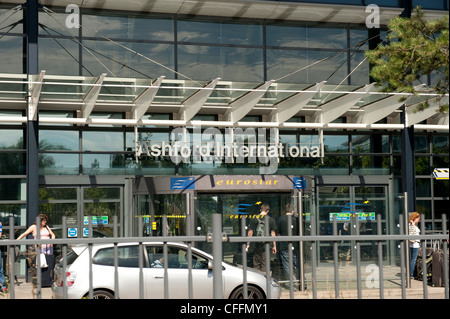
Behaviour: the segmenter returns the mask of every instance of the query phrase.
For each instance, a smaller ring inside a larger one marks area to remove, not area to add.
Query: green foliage
[[[382,86],[382,90],[386,92],[397,92],[417,94],[418,90],[414,87],[421,84],[421,79],[429,75],[433,76],[432,87],[421,87],[419,92],[435,93],[439,95],[433,99],[441,104],[444,95],[449,93],[449,19],[448,15],[438,20],[427,21],[422,10],[417,6],[411,18],[398,17],[390,21],[388,26],[389,30],[386,43],[379,44],[377,48],[366,52],[366,56],[372,65],[371,74],[378,86]],[[418,110],[428,108],[430,99],[419,105]],[[448,111],[448,104],[442,104],[440,112]]]

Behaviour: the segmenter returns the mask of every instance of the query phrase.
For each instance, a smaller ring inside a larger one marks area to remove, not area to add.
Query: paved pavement
[[[31,284],[19,280],[20,284],[15,286],[14,299],[39,299]],[[423,288],[423,282],[421,281],[411,280],[411,288],[406,288],[406,299],[424,299]],[[445,299],[445,292],[443,287],[435,287],[427,286],[428,299]],[[401,287],[393,288],[384,288],[384,299],[402,299]],[[317,299],[336,299],[334,289],[318,289],[317,294]],[[362,299],[380,299],[379,293],[379,289],[372,288],[374,289],[362,289]],[[339,299],[357,299],[357,291],[353,289],[341,289],[340,292]],[[313,299],[312,291],[307,289],[305,292],[297,291],[294,292],[294,299]],[[41,291],[40,299],[52,299],[51,287],[43,287]],[[290,294],[289,290],[283,288],[282,299],[290,299]],[[0,293],[0,299],[11,299],[11,293],[4,294]]]

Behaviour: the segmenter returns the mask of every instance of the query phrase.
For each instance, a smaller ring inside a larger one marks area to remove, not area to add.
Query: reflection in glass
[[[124,46],[129,48],[134,51],[130,51],[114,43],[102,41],[94,41],[86,40],[83,44],[90,50],[95,57],[90,54],[83,53],[83,64],[86,68],[82,74],[98,76],[105,72],[112,76],[138,78],[156,78],[163,75],[167,78],[174,78],[173,73],[166,68],[174,70],[174,53],[173,45],[169,44],[126,43],[120,43]],[[146,59],[132,52],[136,51],[144,56],[150,58],[151,60]],[[161,67],[162,64],[168,68]],[[157,63],[151,61],[156,61]]]
[[[78,131],[54,130],[39,130],[39,144],[40,150],[64,150],[79,151],[79,135]]]
[[[120,188],[116,187],[112,188],[98,187],[94,187],[96,188],[84,188],[84,199],[120,199]]]
[[[83,146],[83,151],[125,151],[124,146],[124,132],[91,131],[84,131],[83,134],[82,144]]]
[[[169,19],[151,18],[147,16],[143,17],[129,15],[119,16],[114,16],[83,14],[83,25],[89,26],[83,30],[83,37],[98,37],[101,35],[110,38],[117,39],[140,40],[149,40],[170,41],[174,41],[173,20]]]
[[[242,24],[234,23],[216,22],[196,21],[180,20],[177,22],[178,34],[178,41],[183,42],[209,43],[218,44],[231,44],[254,45],[262,46],[263,38],[262,26],[258,24]]]
[[[0,129],[0,149],[24,149],[24,143],[23,134],[24,134],[23,130],[12,130]]]
[[[79,75],[79,62],[78,45],[74,40],[68,39],[44,38],[39,38],[39,66],[41,70],[46,70],[47,74],[64,75]]]
[[[195,79],[202,80],[210,80],[219,77],[229,80],[234,81],[263,82],[263,49],[223,47],[214,47],[194,45],[180,45],[178,48],[178,53],[179,71],[183,74]]]
[[[25,153],[12,153],[8,152],[6,153],[0,153],[0,175],[21,175],[25,174],[25,164],[26,158]]]
[[[325,155],[327,152],[338,153],[348,153],[349,151],[348,135],[324,135],[324,143]]]
[[[22,62],[23,40],[22,36],[19,37],[3,36],[0,40],[1,53],[0,66],[1,73],[7,73],[20,74],[23,72],[22,67]],[[3,17],[4,15],[0,16]]]
[[[40,174],[63,175],[75,175],[79,174],[79,154],[65,154],[43,153],[39,153],[39,166]]]
[[[14,222],[15,226],[23,224],[25,224],[25,219],[24,217],[22,221],[22,216],[25,216],[26,209],[26,205],[24,204],[0,204],[0,212],[2,212],[2,214],[0,214],[0,223],[1,221],[3,226],[7,226],[10,224],[9,221],[10,217],[14,217]],[[3,235],[7,235],[5,227],[3,228]]]
[[[22,189],[22,179],[10,178],[1,178],[0,181],[0,200],[20,200],[25,198],[26,197],[26,193],[25,189]]]

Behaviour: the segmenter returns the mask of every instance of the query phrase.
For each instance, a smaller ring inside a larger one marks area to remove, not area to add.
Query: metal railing
[[[377,216],[377,234],[369,235],[359,235],[358,219],[356,219],[356,235],[338,235],[336,217],[333,222],[333,235],[316,235],[314,231],[314,222],[311,218],[311,234],[302,236],[293,235],[271,237],[266,231],[266,236],[256,236],[248,237],[245,233],[245,219],[242,219],[242,236],[228,236],[222,232],[222,215],[213,213],[212,224],[212,232],[205,236],[168,236],[166,230],[161,237],[118,237],[118,227],[117,218],[113,218],[114,236],[101,238],[85,238],[69,239],[63,231],[63,238],[47,239],[35,238],[18,241],[13,239],[0,240],[0,248],[6,247],[7,255],[6,261],[9,272],[9,299],[15,299],[16,285],[14,281],[14,272],[16,259],[15,252],[17,247],[24,245],[31,247],[43,244],[61,245],[62,256],[66,256],[69,244],[86,244],[89,250],[89,281],[90,285],[88,297],[92,299],[94,295],[92,261],[92,250],[95,244],[114,244],[114,274],[115,290],[119,292],[118,279],[119,274],[118,253],[118,244],[127,243],[139,243],[139,288],[139,297],[144,299],[144,285],[143,274],[144,262],[143,247],[144,243],[163,242],[163,248],[164,261],[167,261],[168,251],[167,242],[182,242],[187,244],[187,258],[189,299],[193,297],[192,256],[192,248],[196,243],[205,242],[212,242],[213,267],[213,294],[211,298],[224,299],[221,262],[223,258],[223,242],[240,244],[242,256],[242,271],[243,299],[248,298],[247,270],[251,267],[247,266],[247,243],[265,243],[266,273],[270,274],[272,270],[271,266],[270,243],[275,242],[287,242],[289,249],[289,279],[284,282],[288,284],[289,298],[298,298],[294,289],[294,283],[298,284],[300,292],[309,291],[311,298],[317,299],[319,290],[317,275],[324,269],[318,265],[317,251],[319,243],[331,243],[333,254],[333,268],[334,298],[340,298],[341,287],[340,282],[340,267],[338,245],[343,241],[354,243],[355,253],[354,269],[356,273],[356,288],[352,288],[356,293],[356,298],[363,299],[361,248],[361,244],[368,242],[375,243],[377,250],[377,256],[378,273],[373,279],[377,281],[379,290],[379,298],[383,300],[385,289],[384,285],[385,281],[383,267],[383,243],[394,242],[399,248],[401,298],[405,300],[410,283],[408,254],[409,240],[416,239],[421,240],[421,249],[425,252],[427,248],[427,241],[438,241],[442,244],[443,262],[443,298],[449,298],[448,257],[448,247],[447,220],[445,215],[442,216],[442,234],[425,234],[424,215],[421,219],[421,235],[408,235],[406,225],[402,215],[399,216],[400,234],[382,234],[381,223],[381,216]],[[300,256],[300,278],[295,279],[294,272],[292,249],[292,245],[297,244],[301,245],[309,243],[311,253],[310,266],[311,286],[307,286],[302,256]],[[36,298],[40,299],[42,290],[41,277],[42,270],[40,264],[36,261],[34,283],[36,287]],[[164,262],[164,297],[169,298],[168,285],[168,263]],[[11,217],[9,226],[2,226],[5,233],[8,229],[10,234],[14,234],[15,226]],[[423,279],[423,298],[428,299],[428,281]],[[270,291],[271,280],[270,276],[266,276],[266,284],[267,298],[271,298]],[[422,257],[423,278],[427,278],[427,259]],[[68,298],[67,292],[69,288],[65,280],[63,280],[64,298]],[[67,258],[63,258],[62,265],[65,274],[68,267]],[[89,234],[92,234],[92,220],[88,225]],[[67,229],[66,220],[64,216],[62,228]],[[41,225],[38,217],[36,225]],[[118,298],[119,294],[115,292],[114,297]],[[165,214],[162,222],[167,221]],[[268,217],[264,221],[268,226]],[[142,218],[138,224],[143,225]],[[38,260],[40,254],[36,254]]]

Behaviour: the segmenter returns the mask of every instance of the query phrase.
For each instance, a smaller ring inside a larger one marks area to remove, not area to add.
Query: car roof
[[[137,245],[141,244],[146,245],[161,246],[165,244],[169,246],[182,248],[187,249],[188,245],[184,243],[176,242],[159,242],[149,241],[147,242],[124,242],[116,244],[119,247],[124,246]],[[105,243],[103,244],[93,244],[93,250],[97,251],[101,249],[114,247],[114,243]],[[72,245],[72,249],[79,255],[88,245],[86,244],[81,244],[77,245]],[[209,254],[201,250],[194,247],[191,247],[192,250],[205,256],[212,259],[213,257]]]

